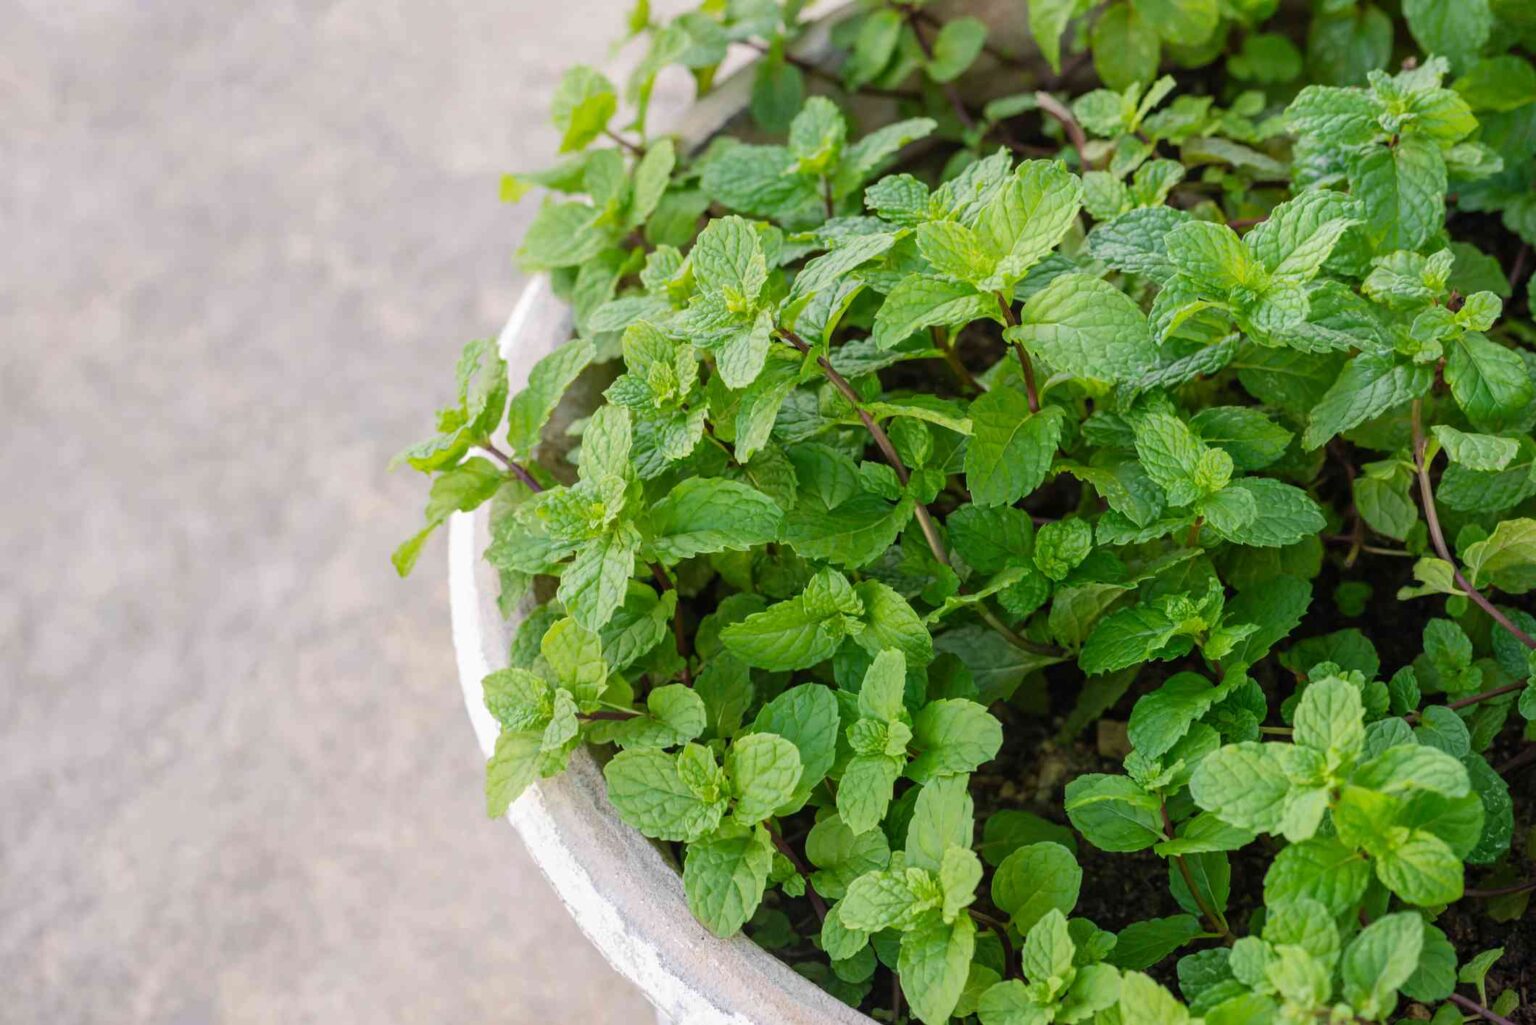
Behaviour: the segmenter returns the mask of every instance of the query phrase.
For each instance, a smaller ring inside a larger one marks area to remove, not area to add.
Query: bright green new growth
[[[589,743],[600,749],[609,798],[623,821],[676,853],[690,909],[717,936],[746,931],[824,989],[885,1021],[995,1025],[1348,1025],[1434,1015],[1434,1025],[1517,1016],[1522,966],[1456,944],[1479,916],[1516,931],[1531,899],[1531,790],[1513,786],[1536,740],[1536,354],[1529,281],[1536,224],[1536,19],[1519,0],[1328,2],[1300,19],[1270,0],[1034,0],[1026,17],[1040,57],[1015,55],[974,17],[943,19],[921,3],[872,0],[832,28],[838,59],[813,66],[793,48],[806,26],[799,0],[731,0],[660,19],[640,0],[629,21],[641,57],[624,84],[578,66],[553,89],[562,164],[503,181],[504,199],[544,191],[517,257],[570,304],[574,332],[514,389],[493,341],[467,345],[434,435],[399,458],[433,477],[424,528],[394,554],[403,575],[451,513],[487,507],[504,611],[522,613],[506,667],[484,680],[485,703],[502,728],[485,782],[493,817]],[[733,47],[755,49],[748,133],[732,129],[692,151],[648,123],[656,76],[684,69],[705,92]],[[977,104],[984,80],[1015,89]],[[1082,55],[1102,86],[1079,89]]]

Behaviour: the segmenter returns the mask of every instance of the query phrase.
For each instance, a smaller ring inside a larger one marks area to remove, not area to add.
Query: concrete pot
[[[567,772],[531,786],[509,811],[508,818],[582,930],[619,972],[636,984],[657,1009],[660,1019],[684,1025],[872,1025],[873,1020],[829,995],[742,935],[724,941],[710,934],[688,911],[679,869],[663,849],[623,823],[608,802],[600,766],[588,749],[574,752]],[[515,621],[505,619],[497,606],[498,578],[481,556],[489,542],[488,513],[485,509],[451,517],[449,552],[453,632],[464,699],[481,748],[489,758],[500,727],[485,708],[481,681],[491,671],[506,667]],[[541,278],[529,283],[499,338],[500,351],[509,364],[512,390],[521,388],[532,364],[572,336],[570,312]],[[736,75],[691,109],[677,130],[686,145],[700,146],[744,110],[750,93],[750,73]],[[971,0],[952,4],[998,27],[994,37],[1020,53],[1026,48],[1021,15],[1014,0]],[[812,60],[829,52],[825,20],[796,49]],[[856,111],[878,116],[892,110],[889,101],[874,100],[869,112]]]

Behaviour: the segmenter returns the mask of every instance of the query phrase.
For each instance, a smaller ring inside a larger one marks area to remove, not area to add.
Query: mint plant
[[[1037,0],[1028,7],[1029,47],[915,0],[873,0],[839,16],[828,61],[802,57],[803,5],[795,0],[745,0],[658,17],[642,1],[627,22],[636,69],[623,84],[578,66],[552,90],[560,163],[504,179],[504,200],[542,196],[518,256],[570,305],[573,336],[519,375],[489,340],[467,345],[434,434],[399,458],[432,478],[424,525],[393,557],[404,575],[451,514],[483,510],[504,611],[519,621],[505,667],[484,680],[485,702],[502,729],[485,780],[493,817],[589,745],[621,819],[676,854],[691,911],[717,936],[746,932],[837,997],[885,1022],[1100,1025],[1531,1021],[1536,893],[1536,333],[1530,306],[1536,223],[1536,20],[1524,0],[1327,1],[1307,15],[1269,0]],[[733,51],[753,54],[746,120],[697,147],[650,123],[656,76],[684,72],[706,93]]]

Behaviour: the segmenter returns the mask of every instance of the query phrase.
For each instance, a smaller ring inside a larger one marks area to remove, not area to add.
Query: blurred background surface
[[[389,1],[0,0],[0,545],[0,1021],[22,1023],[613,1023],[645,1020],[643,1000],[585,943],[506,825],[483,817],[479,758],[461,705],[449,633],[443,539],[436,539],[410,582],[395,579],[387,554],[417,527],[425,482],[383,469],[392,453],[428,431],[463,341],[497,332],[521,284],[510,255],[533,208],[497,204],[498,174],[547,163],[557,142],[545,112],[557,72],[573,60],[606,61],[627,0],[462,0],[451,5]]]

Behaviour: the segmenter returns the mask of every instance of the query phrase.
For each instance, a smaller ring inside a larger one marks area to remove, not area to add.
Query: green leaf
[[[1284,453],[1293,437],[1290,431],[1276,424],[1264,413],[1247,407],[1219,406],[1202,409],[1191,418],[1190,425],[1204,443],[1221,448],[1232,458],[1236,470],[1247,471],[1260,469],[1278,460]]]
[[[1362,853],[1333,838],[1315,838],[1283,847],[1265,876],[1264,899],[1271,906],[1299,899],[1316,900],[1336,916],[1347,913],[1364,894],[1372,875],[1371,865]]]
[[[954,221],[927,221],[918,226],[916,236],[919,252],[940,274],[974,285],[986,277],[994,266],[995,256],[986,249],[977,234],[966,226]]]
[[[1095,227],[1088,236],[1089,250],[1094,257],[1123,272],[1140,275],[1161,283],[1174,273],[1174,268],[1168,256],[1165,239],[1169,232],[1190,218],[1187,212],[1166,205],[1133,209]]]
[[[1033,558],[1035,565],[1046,577],[1058,582],[1065,580],[1068,574],[1088,557],[1093,541],[1093,531],[1088,522],[1082,518],[1072,517],[1045,524],[1037,533]]]
[[[1165,490],[1169,505],[1176,507],[1185,506],[1199,498],[1223,489],[1232,475],[1233,459],[1222,450],[1211,451],[1183,421],[1167,413],[1153,412],[1136,418],[1133,422],[1136,452],[1149,477]]]
[[[705,195],[729,209],[753,216],[778,217],[787,216],[818,201],[816,179],[791,172],[795,160],[784,147],[737,145],[724,150],[703,163],[700,186]]]
[[[982,289],[1010,294],[1015,284],[1056,246],[1074,224],[1083,200],[1082,181],[1057,161],[1029,160],[1019,165],[1013,178],[1004,183],[984,210],[977,226],[977,233],[985,251],[998,255],[993,273],[979,284]]]
[[[646,702],[649,715],[618,723],[615,738],[623,747],[647,747],[662,748],[676,746],[696,738],[704,732],[708,715],[703,700],[693,689],[681,684],[661,686],[647,695]]]
[[[503,730],[498,737],[495,749],[487,764],[485,787],[487,815],[498,819],[506,814],[509,807],[537,777],[541,753],[541,733],[537,731],[523,731]]]
[[[761,902],[773,859],[773,847],[765,827],[757,826],[738,835],[719,836],[691,844],[688,848],[683,870],[683,883],[690,911],[714,934],[721,937],[733,936],[752,916]]]
[[[797,161],[794,169],[797,173],[824,174],[831,170],[842,150],[847,134],[846,122],[836,104],[826,97],[814,96],[807,101],[791,124],[788,139],[789,152]]]
[[[1010,505],[1034,491],[1044,481],[1060,441],[1063,419],[1057,407],[1049,407],[1031,414],[1026,396],[1007,385],[999,385],[972,402],[969,412],[974,431],[965,456],[966,483],[975,504],[980,507]]]
[[[973,569],[982,574],[994,574],[1008,565],[1027,561],[1031,554],[1034,529],[1029,516],[1021,510],[1008,506],[984,508],[974,503],[954,510],[945,523],[952,548]]]
[[[554,126],[563,134],[559,152],[564,153],[583,149],[603,132],[617,109],[617,95],[611,82],[599,72],[587,66],[575,66],[565,72],[556,89],[552,103],[551,115]]]
[[[1340,677],[1329,677],[1309,684],[1302,693],[1294,714],[1294,743],[1311,747],[1347,764],[1363,750],[1365,739],[1365,711],[1358,687]]]
[[[1091,46],[1095,70],[1109,89],[1121,90],[1133,84],[1149,82],[1157,72],[1159,51],[1156,27],[1146,22],[1130,3],[1116,3],[1106,9],[1095,22],[1091,37]]]
[[[975,17],[958,17],[946,21],[932,42],[933,57],[927,65],[928,76],[936,82],[947,83],[959,77],[975,60],[979,55],[987,37],[987,26]]]
[[[560,399],[593,358],[595,350],[589,341],[577,339],[564,344],[539,360],[529,371],[527,385],[512,398],[506,413],[507,445],[515,456],[526,457],[530,455],[541,439],[542,432]]]
[[[1498,430],[1513,423],[1534,397],[1531,373],[1519,355],[1479,334],[1469,333],[1451,345],[1445,364],[1445,377],[1457,402],[1475,426],[1485,430]]]
[[[1178,673],[1168,679],[1156,690],[1138,700],[1132,710],[1127,729],[1128,738],[1133,748],[1148,758],[1158,759],[1184,737],[1192,724],[1204,715],[1217,700],[1225,696],[1227,688],[1219,688],[1195,673]]]
[[[938,776],[972,772],[996,756],[1003,740],[1002,725],[981,705],[965,699],[947,699],[928,702],[913,719],[913,739],[919,752],[907,770],[908,776],[920,783]]]
[[[609,798],[622,820],[645,835],[656,839],[676,841],[694,841],[712,831],[720,822],[725,803],[718,794],[709,800],[695,792],[679,771],[679,756],[666,754],[652,747],[620,751],[604,768]]]
[[[1518,56],[1507,54],[1481,59],[1453,83],[1453,88],[1474,110],[1504,112],[1514,110],[1536,101],[1536,68],[1528,61]]]
[[[1353,494],[1357,510],[1372,529],[1399,540],[1406,540],[1409,532],[1418,521],[1418,507],[1408,493],[1409,482],[1406,478],[1395,481],[1364,475],[1356,477],[1353,487]]]
[[[882,870],[890,863],[890,849],[883,831],[875,827],[856,833],[838,815],[829,815],[820,819],[811,829],[805,841],[806,857],[817,869],[811,880],[818,893],[830,900],[842,899],[853,881],[866,873]]]
[[[914,501],[909,494],[893,504],[875,494],[863,492],[831,509],[817,508],[815,502],[801,499],[785,520],[782,536],[802,557],[820,559],[854,570],[870,563],[890,547],[911,518]]]
[[[1264,287],[1264,270],[1234,231],[1225,225],[1202,221],[1188,221],[1177,226],[1170,232],[1165,240],[1169,262],[1200,289],[1222,295],[1237,287]]]
[[[946,631],[935,640],[936,650],[957,656],[973,676],[978,692],[978,700],[985,704],[1011,696],[1030,674],[1063,661],[1064,657],[1039,654],[1022,650],[1001,637],[994,631],[978,624]]]
[[[1344,950],[1341,965],[1344,998],[1356,1012],[1372,1019],[1378,1019],[1390,1013],[1395,1007],[1398,989],[1411,977],[1418,965],[1424,941],[1425,926],[1422,918],[1415,912],[1400,912],[1379,918],[1364,928]]]
[[[949,1020],[964,988],[975,947],[975,927],[969,916],[960,914],[951,925],[936,914],[932,914],[902,938],[898,967],[902,989],[915,1015],[927,1025],[943,1025]]]
[[[953,919],[974,901],[976,888],[982,877],[983,871],[979,857],[968,847],[952,846],[945,851],[938,873],[938,879],[942,893],[941,913],[945,919]]]
[[[1362,201],[1368,231],[1380,252],[1419,249],[1441,226],[1444,219],[1444,199],[1447,189],[1447,174],[1445,161],[1437,145],[1431,141],[1415,137],[1403,137],[1396,147],[1374,149],[1361,158],[1351,176],[1353,194]]]
[[[1071,912],[1077,901],[1082,880],[1082,871],[1071,851],[1055,842],[1040,842],[1021,847],[1009,854],[997,867],[991,883],[991,897],[994,904],[1009,915],[1013,925],[1022,934],[1027,933],[1048,911]]]
[[[889,349],[920,331],[933,326],[959,327],[981,318],[997,319],[999,315],[995,298],[978,292],[971,285],[923,275],[914,275],[903,279],[887,297],[875,315],[872,338],[878,349]]]
[[[804,101],[805,87],[803,71],[784,60],[769,56],[757,62],[753,78],[753,86],[750,106],[754,118],[765,131],[772,133],[785,132]]]
[[[1244,244],[1273,275],[1294,280],[1310,280],[1322,268],[1346,230],[1356,222],[1357,206],[1344,194],[1328,190],[1317,190],[1303,193],[1273,209],[1268,218],[1245,236]]]
[[[1421,365],[1399,363],[1386,356],[1362,354],[1350,362],[1312,410],[1301,442],[1306,449],[1317,449],[1334,436],[1428,392],[1434,377],[1433,368]]]
[[[1364,85],[1367,73],[1386,67],[1393,48],[1393,19],[1376,6],[1367,4],[1338,10],[1322,9],[1314,16],[1308,38],[1308,63],[1319,81],[1335,86]]]
[[[1128,1025],[1186,1025],[1191,1019],[1188,1011],[1169,991],[1149,977],[1139,972],[1129,971],[1122,974],[1120,1001],[1121,1019]]]
[[[789,802],[800,780],[802,769],[797,747],[785,738],[769,733],[754,733],[737,739],[728,750],[726,761],[726,771],[732,782],[737,800],[733,814],[738,821],[745,825],[755,824],[770,816],[781,806]]]
[[[801,595],[769,607],[725,628],[719,636],[726,649],[750,665],[761,669],[781,670],[807,668],[831,657],[842,641],[844,628],[835,616],[825,614],[820,610],[807,608],[805,596]],[[857,612],[856,599],[850,598],[855,604],[849,607],[850,612]]]
[[[1061,73],[1061,39],[1071,19],[1082,12],[1086,5],[1082,0],[1037,0],[1028,6],[1029,31],[1054,72]]]
[[[900,777],[904,766],[904,758],[878,754],[859,754],[850,759],[838,784],[836,797],[838,813],[853,831],[861,832],[875,828],[885,816],[893,797],[895,781]]]
[[[937,872],[940,868],[945,850],[953,846],[971,847],[973,837],[973,803],[968,791],[968,779],[960,776],[949,776],[933,780],[922,786],[915,803],[907,832],[905,848],[909,865]]]
[[[622,603],[640,545],[640,538],[633,528],[621,523],[615,525],[611,533],[593,540],[580,549],[562,575],[557,595],[575,620],[588,630],[601,630]]]
[[[727,216],[713,220],[700,234],[689,256],[697,283],[705,292],[722,292],[729,289],[748,299],[756,298],[767,280],[767,267],[758,233],[751,223],[738,216]]]
[[[1414,39],[1425,53],[1443,55],[1459,67],[1469,62],[1490,38],[1494,23],[1488,0],[1404,0],[1403,13]]]
[[[827,687],[809,683],[790,688],[764,705],[753,722],[754,731],[778,735],[794,744],[798,752],[802,771],[799,782],[799,790],[808,794],[809,789],[822,781],[832,766],[835,758],[840,724],[835,694]],[[718,662],[718,657],[706,666]]]
[[[1469,546],[1463,554],[1474,587],[1489,584],[1511,594],[1523,594],[1536,588],[1536,519],[1519,518],[1500,521],[1490,536]]]
[[[1159,800],[1143,790],[1127,777],[1085,773],[1068,783],[1065,792],[1065,810],[1074,827],[1092,844],[1102,850],[1116,852],[1143,850],[1163,839]]]
[[[455,511],[470,511],[490,500],[507,480],[506,473],[488,460],[475,456],[458,465],[438,472],[433,479],[425,514],[427,526],[424,530],[400,546],[391,557],[396,569],[401,576],[407,576],[415,564],[425,539]]]
[[[1200,920],[1192,914],[1182,914],[1161,918],[1154,918],[1133,922],[1119,932],[1115,946],[1108,957],[1111,963],[1123,969],[1138,970],[1152,967],[1199,935],[1203,930]]]
[[[1225,746],[1201,759],[1190,781],[1190,795],[1199,806],[1235,826],[1256,832],[1285,833],[1293,842],[1307,838],[1316,829],[1324,805],[1316,803],[1317,790],[1293,789],[1292,777],[1307,763],[1304,750],[1281,744],[1261,744],[1247,741]]]
[[[1071,971],[1075,947],[1069,934],[1066,917],[1060,909],[1050,907],[1027,932],[1021,954],[1021,965],[1025,975],[1032,983],[1040,984],[1052,980],[1064,980]]]
[[[1005,330],[1007,340],[1022,343],[1029,351],[1055,368],[1075,377],[1112,382],[1128,381],[1156,366],[1156,353],[1143,313],[1122,291],[1107,282],[1081,274],[1065,274],[1056,278],[1025,302],[1018,326]]]
[[[1448,904],[1461,898],[1463,891],[1463,865],[1443,839],[1427,831],[1398,829],[1389,844],[1378,851],[1375,864],[1377,875],[1390,890],[1410,903],[1422,905]]]
[[[1148,606],[1137,606],[1121,610],[1101,619],[1084,645],[1077,662],[1085,674],[1094,675],[1114,671],[1151,660],[1177,632],[1177,625],[1161,610]]]
[[[669,565],[700,554],[726,551],[747,551],[776,540],[783,513],[772,499],[753,488],[739,482],[717,478],[692,477],[683,480],[652,507],[649,519],[649,545],[659,561]]]

